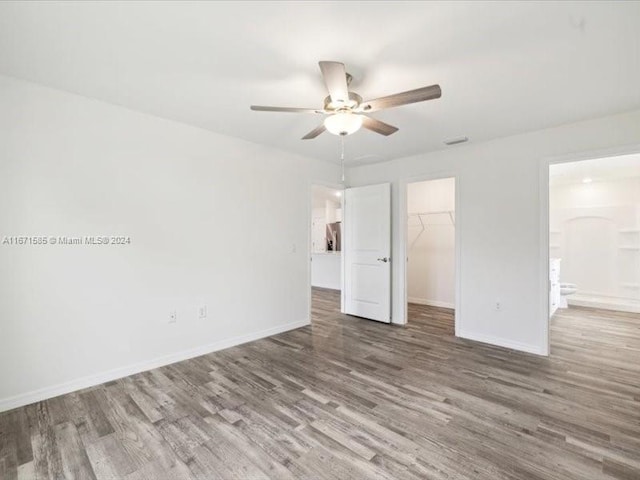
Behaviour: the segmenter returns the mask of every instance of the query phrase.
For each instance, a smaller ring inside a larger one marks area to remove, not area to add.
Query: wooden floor
[[[313,326],[307,327],[0,414],[0,478],[153,479],[474,479],[640,479],[640,316],[584,309],[561,310],[552,323],[552,357],[544,358],[454,338],[452,314],[447,310],[411,305],[409,326],[403,328],[343,316],[337,310],[338,294],[318,289],[313,296]]]

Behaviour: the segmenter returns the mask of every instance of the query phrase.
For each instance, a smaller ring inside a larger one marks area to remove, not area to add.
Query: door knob
[[[390,258],[386,257],[382,257],[384,258],[379,258],[376,260],[386,263],[390,261]]]

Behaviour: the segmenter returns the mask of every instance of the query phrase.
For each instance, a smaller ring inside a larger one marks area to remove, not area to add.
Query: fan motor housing
[[[363,100],[361,96],[356,93],[352,92],[348,92],[349,98],[348,102],[332,102],[330,96],[327,96],[324,100],[324,109],[329,111],[352,110],[356,108],[361,104]]]

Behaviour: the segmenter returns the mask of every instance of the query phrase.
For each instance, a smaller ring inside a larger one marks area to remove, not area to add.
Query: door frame
[[[312,314],[312,286],[311,282],[312,276],[312,233],[313,211],[313,186],[319,186],[342,191],[340,198],[340,207],[343,213],[343,218],[342,222],[344,225],[344,191],[347,187],[343,184],[339,183],[321,181],[317,180],[309,180],[307,190],[307,247],[306,251],[307,255],[307,267],[308,315],[309,324],[311,322]],[[340,283],[341,301],[340,310],[344,313],[344,256],[341,251]]]
[[[549,292],[550,288],[549,277],[549,248],[550,228],[549,224],[550,210],[549,194],[550,166],[557,164],[568,163],[634,154],[640,154],[640,144],[634,144],[586,151],[542,158],[539,164],[539,174],[540,236],[539,240],[540,244],[539,284],[540,296],[539,300],[541,321],[544,326],[544,337],[546,341],[541,355],[550,356],[550,324],[551,318],[549,314]]]
[[[455,190],[455,203],[454,207],[455,217],[454,249],[455,253],[455,270],[454,329],[457,337],[462,329],[462,314],[461,307],[462,303],[461,274],[461,216],[459,211],[460,201],[460,181],[459,174],[454,171],[442,171],[416,176],[406,177],[400,180],[399,185],[400,200],[399,205],[399,247],[400,251],[399,266],[399,289],[402,295],[402,310],[398,315],[395,323],[406,324],[408,319],[407,305],[408,301],[407,275],[408,251],[408,184],[450,178],[454,178]]]

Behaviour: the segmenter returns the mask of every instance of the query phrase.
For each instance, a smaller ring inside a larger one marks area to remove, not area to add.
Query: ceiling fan
[[[303,140],[313,139],[325,131],[341,136],[350,135],[363,127],[379,134],[387,136],[397,132],[398,128],[368,116],[364,114],[393,107],[435,99],[441,97],[441,88],[438,84],[387,96],[363,102],[362,96],[348,90],[352,76],[346,72],[344,63],[329,61],[320,61],[319,66],[329,94],[324,101],[324,107],[319,109],[263,106],[251,105],[251,110],[257,111],[303,113],[319,114],[326,115],[323,123],[304,136]]]

